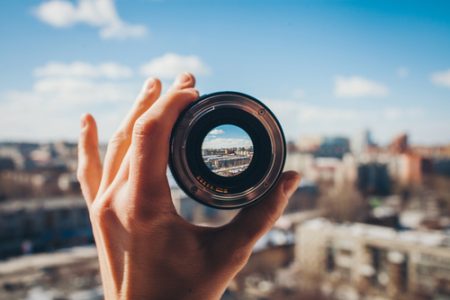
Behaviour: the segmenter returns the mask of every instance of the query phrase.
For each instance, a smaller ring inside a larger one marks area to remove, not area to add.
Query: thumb
[[[235,244],[236,247],[252,247],[260,237],[270,230],[276,221],[282,214],[290,198],[297,188],[300,180],[300,175],[292,170],[283,174],[274,189],[258,203],[247,208],[242,209],[230,223],[226,225],[224,229],[225,233],[225,238],[227,238],[227,243]]]

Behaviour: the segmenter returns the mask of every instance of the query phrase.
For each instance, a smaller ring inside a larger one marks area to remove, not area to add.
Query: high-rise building
[[[344,155],[350,151],[350,146],[349,139],[345,137],[324,137],[318,149],[314,153],[314,157],[325,157],[342,159]]]
[[[391,189],[391,184],[388,171],[388,168],[386,164],[375,162],[367,162],[359,165],[357,169],[357,186],[360,192],[364,195],[377,195],[384,196],[389,194]]]
[[[405,133],[403,133],[397,136],[396,136],[389,146],[389,150],[393,153],[397,154],[401,154],[405,153],[409,150],[408,135]]]
[[[371,132],[367,129],[360,132],[354,136],[351,142],[351,149],[354,154],[358,155],[367,151],[370,147],[374,145],[371,134]]]

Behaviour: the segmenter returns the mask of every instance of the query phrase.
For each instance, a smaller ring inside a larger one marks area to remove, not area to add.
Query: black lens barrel
[[[206,205],[223,209],[230,209],[243,207],[254,203],[269,191],[275,184],[283,170],[286,152],[285,139],[280,125],[272,112],[260,101],[250,96],[235,92],[219,92],[211,94],[204,95],[184,110],[177,121],[173,129],[170,142],[170,156],[169,165],[173,176],[180,187],[189,197]],[[217,175],[208,168],[202,158],[202,144],[205,137],[212,129],[225,124],[234,125],[244,130],[251,138],[253,146],[253,157],[248,167],[242,172],[234,176],[226,177]]]

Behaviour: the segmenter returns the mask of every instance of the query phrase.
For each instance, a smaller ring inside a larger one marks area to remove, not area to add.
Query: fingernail
[[[153,78],[151,78],[147,80],[146,88],[147,90],[153,88],[155,84],[155,79]]]
[[[87,126],[86,114],[83,114],[80,119],[80,123],[82,129],[83,128]]]
[[[291,197],[293,193],[297,190],[300,178],[301,177],[297,174],[293,175],[290,178],[286,179],[283,185],[284,193],[285,193],[287,197]]]
[[[177,86],[178,85],[189,82],[190,81],[192,77],[190,73],[185,72],[181,74],[177,77],[176,82]]]

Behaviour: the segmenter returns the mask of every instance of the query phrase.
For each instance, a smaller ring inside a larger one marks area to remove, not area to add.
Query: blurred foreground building
[[[65,197],[61,198],[33,199],[9,201],[0,204],[0,258],[45,251],[51,251],[60,248],[68,247],[85,244],[93,242],[93,238],[89,218],[84,199],[80,197]]]
[[[392,299],[450,299],[450,236],[440,231],[430,231],[426,232],[412,231],[398,232],[389,228],[364,224],[337,224],[325,219],[315,219],[299,225],[296,234],[295,268],[299,271],[300,277],[297,282],[304,289],[319,290],[323,295],[333,299]]]

